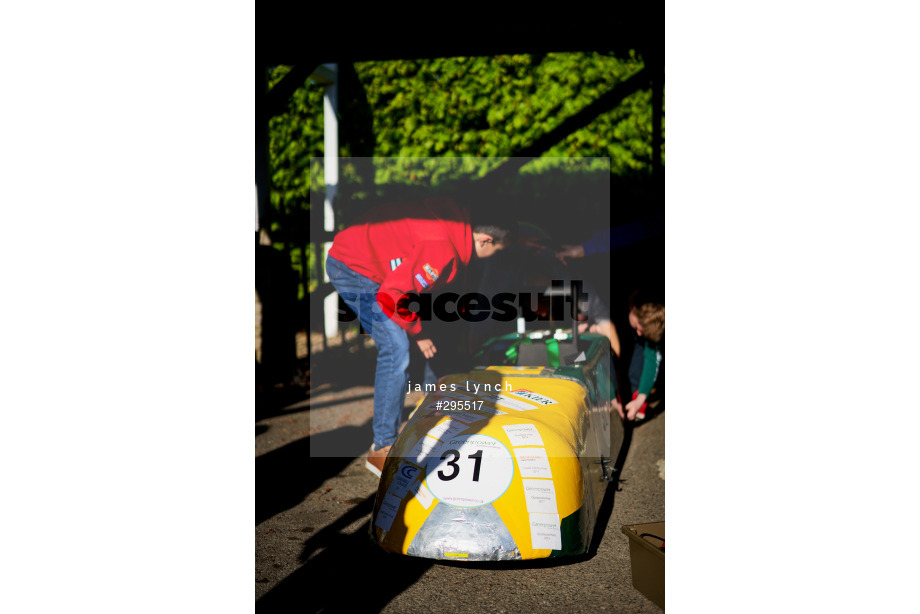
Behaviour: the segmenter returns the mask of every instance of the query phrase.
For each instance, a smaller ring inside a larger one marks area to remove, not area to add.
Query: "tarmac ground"
[[[349,347],[331,348],[313,356],[314,368],[306,387],[294,386],[264,390],[257,395],[255,448],[256,484],[255,596],[257,612],[428,612],[469,614],[473,612],[661,612],[660,608],[633,587],[628,538],[621,531],[621,526],[665,520],[664,456],[665,416],[661,409],[627,432],[618,483],[609,485],[590,552],[582,556],[531,562],[492,564],[462,564],[394,555],[381,550],[370,538],[370,518],[379,479],[365,469],[362,455],[370,445],[375,350],[353,344]],[[421,398],[421,393],[407,394],[407,410]],[[317,456],[316,450],[335,451],[333,456]]]

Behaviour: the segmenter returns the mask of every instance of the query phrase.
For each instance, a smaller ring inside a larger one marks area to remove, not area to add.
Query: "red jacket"
[[[369,211],[353,225],[338,233],[328,253],[356,272],[381,284],[376,298],[384,312],[411,335],[417,335],[421,330],[421,323],[417,314],[408,310],[405,302],[400,306],[400,299],[409,293],[429,292],[454,280],[461,266],[467,265],[471,259],[473,243],[468,213],[451,200],[444,198],[432,198],[419,202],[408,202],[379,206]]]

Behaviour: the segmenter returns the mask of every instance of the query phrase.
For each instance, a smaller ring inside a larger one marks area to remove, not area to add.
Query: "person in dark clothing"
[[[665,312],[664,303],[652,300],[635,291],[630,299],[629,322],[635,332],[634,347],[629,369],[629,378],[632,391],[632,398],[626,405],[621,415],[628,420],[641,420],[645,418],[648,398],[656,384],[663,367],[664,348]]]
[[[598,230],[582,243],[577,245],[561,245],[555,256],[565,263],[567,258],[580,258],[614,250],[621,247],[629,246],[649,238],[664,234],[664,218],[661,214],[648,216],[640,220],[630,223]]]

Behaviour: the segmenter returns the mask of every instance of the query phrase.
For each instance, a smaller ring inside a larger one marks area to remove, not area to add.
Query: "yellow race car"
[[[618,401],[617,381],[608,340],[600,335],[543,331],[534,333],[505,335],[488,341],[478,356],[482,365],[468,372],[443,377],[419,404],[392,447],[382,472],[371,523],[373,538],[385,550],[406,555],[445,560],[484,561],[522,560],[580,554],[588,551],[598,513],[613,472],[612,463],[623,441],[623,423],[613,404]]]

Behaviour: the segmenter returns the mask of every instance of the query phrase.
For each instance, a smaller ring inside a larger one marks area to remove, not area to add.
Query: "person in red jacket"
[[[469,211],[448,198],[430,198],[423,201],[398,203],[376,207],[335,237],[326,262],[327,275],[343,300],[357,315],[365,331],[372,335],[378,351],[374,390],[373,443],[366,459],[366,467],[379,477],[387,454],[397,435],[408,381],[410,335],[425,357],[432,358],[438,349],[424,331],[418,314],[409,309],[408,295],[428,292],[452,282],[474,258],[488,258],[511,243],[516,227],[513,223],[501,221],[501,215],[492,210],[493,220],[471,220]]]

